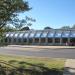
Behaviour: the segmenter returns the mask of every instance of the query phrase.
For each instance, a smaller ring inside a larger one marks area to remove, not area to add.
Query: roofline
[[[75,31],[75,29],[47,29],[43,30],[32,30],[20,31],[8,31],[11,32],[30,32],[31,31],[32,32],[37,31],[41,32],[39,31],[57,31],[55,30],[64,31]],[[6,33],[8,33],[7,31]]]

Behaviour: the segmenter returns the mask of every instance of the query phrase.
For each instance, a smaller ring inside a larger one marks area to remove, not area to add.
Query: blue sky
[[[73,24],[75,24],[75,0],[25,0],[29,2],[30,7],[33,7],[31,8],[33,9],[28,12],[26,12],[20,15],[21,19],[22,18],[27,15],[28,16],[36,19],[36,22],[34,23],[33,24],[30,28],[35,29],[40,29],[38,30],[43,29],[45,28],[43,27],[49,26],[56,29],[57,28],[59,28],[66,25],[67,27],[68,25],[72,27]]]

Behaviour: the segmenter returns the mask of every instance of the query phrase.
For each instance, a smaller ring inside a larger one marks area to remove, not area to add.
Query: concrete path
[[[65,65],[64,74],[62,75],[75,75],[75,59],[67,59],[65,63]]]
[[[61,49],[59,48],[63,49],[66,48],[66,49],[70,48],[71,49],[75,49],[75,46],[42,46],[36,45],[38,46],[34,45],[8,45],[8,47],[20,47],[25,48],[23,47],[28,48],[42,48],[47,49],[45,48],[54,49]]]

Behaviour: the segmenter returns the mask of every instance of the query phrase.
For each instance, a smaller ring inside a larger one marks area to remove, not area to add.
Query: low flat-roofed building
[[[5,41],[4,42],[8,44],[16,44],[21,45],[19,44],[26,45],[66,45],[66,43],[69,44],[73,43],[74,45],[75,41],[75,30],[73,29],[66,29],[68,30],[64,29],[66,30],[60,29],[51,29],[47,30],[36,30],[22,31],[11,32],[7,32],[5,35]]]

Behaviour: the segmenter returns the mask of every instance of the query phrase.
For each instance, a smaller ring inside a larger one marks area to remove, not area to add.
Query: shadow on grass
[[[65,67],[64,70],[64,75],[69,75],[67,74],[71,75],[75,75],[75,68]]]
[[[6,62],[0,62],[1,63],[2,63],[0,66],[0,75],[63,75],[63,69],[60,70],[56,68],[52,68],[51,70],[50,68],[47,67],[45,67],[45,65],[41,63],[40,64],[32,64],[32,63],[24,62],[24,61],[22,61],[20,62],[20,61],[11,60],[11,61],[9,61],[7,64]],[[19,66],[17,67],[14,66],[13,63],[16,63],[17,62]],[[28,67],[25,67],[25,65],[28,65]],[[8,66],[4,66],[4,65],[8,65]],[[4,64],[3,66],[2,64]],[[9,68],[8,66],[10,66]],[[12,64],[11,63],[12,63]],[[11,67],[11,68],[10,68]]]

